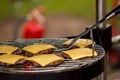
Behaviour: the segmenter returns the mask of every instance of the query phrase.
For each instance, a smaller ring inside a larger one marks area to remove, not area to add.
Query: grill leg
[[[104,80],[104,72],[100,74],[97,78],[97,80]]]
[[[97,78],[97,80],[107,80],[107,54],[106,52],[104,59],[104,72],[101,73]]]

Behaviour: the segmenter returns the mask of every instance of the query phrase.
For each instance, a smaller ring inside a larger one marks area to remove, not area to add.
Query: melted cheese
[[[17,50],[18,49],[20,48],[8,45],[1,45],[0,48],[0,53],[10,54]]]
[[[69,56],[72,60],[75,60],[86,57],[90,57],[93,56],[92,51],[92,49],[88,48],[76,48],[78,49],[66,50],[68,51],[63,51],[63,54],[65,54]],[[97,56],[97,52],[95,50],[94,52],[94,56]]]
[[[56,48],[54,46],[46,44],[32,44],[34,45],[30,45],[23,48],[22,50],[25,50],[34,54],[35,54],[40,51],[52,48]]]
[[[78,39],[74,45],[75,46],[82,48],[83,48],[91,44],[92,44],[92,40],[88,39]],[[68,40],[63,43],[64,45],[68,45],[73,39],[70,39]]]
[[[34,61],[39,64],[43,67],[44,67],[51,63],[55,61],[62,60],[64,59],[54,54],[41,54],[43,55],[35,56],[28,58],[28,60]]]
[[[18,60],[22,59],[26,58],[25,57],[18,55],[4,55],[0,56],[0,62],[11,64],[15,64]]]

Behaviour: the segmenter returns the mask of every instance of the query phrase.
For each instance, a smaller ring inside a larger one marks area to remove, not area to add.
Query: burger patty
[[[59,65],[63,63],[65,61],[61,60],[57,60],[59,61],[55,61],[47,65],[46,67],[54,67]]]
[[[11,67],[12,65],[12,67],[16,65],[21,65],[25,63],[27,61],[24,59],[19,59],[15,64],[11,64],[2,62],[0,62],[0,66],[7,67]]]
[[[14,54],[21,55],[22,51],[20,48],[18,49],[12,53],[10,54]]]
[[[54,49],[52,48],[44,50],[38,52],[34,54],[25,50],[22,50],[22,55],[24,56],[31,57],[35,55],[47,54],[52,53]]]
[[[44,66],[42,66],[38,63],[34,61],[26,61],[22,64],[15,64],[14,66],[18,67],[19,66],[24,67],[22,68],[27,68],[31,67],[34,68],[38,68],[42,67]],[[59,65],[65,61],[59,60],[57,61],[55,61],[49,64],[48,64],[45,66],[44,67],[54,67]]]
[[[62,55],[64,58],[71,59],[69,55],[62,53]]]
[[[21,49],[18,49],[16,50],[10,54],[14,54],[21,55],[21,51],[22,53]],[[3,55],[8,53],[0,53],[0,55]]]
[[[84,47],[85,48],[92,48],[92,44],[90,44]],[[80,47],[73,45],[70,49],[80,48]],[[66,47],[69,45],[64,45]]]

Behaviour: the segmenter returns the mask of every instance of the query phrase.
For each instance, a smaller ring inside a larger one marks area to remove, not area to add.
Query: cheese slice
[[[91,44],[92,44],[92,40],[88,39],[79,39],[75,42],[74,46],[78,46],[77,47],[83,48]],[[63,43],[63,45],[67,45],[74,39],[70,39],[66,41]]]
[[[92,52],[93,50],[89,48],[77,48],[75,49],[64,51],[62,53],[67,55],[73,60],[75,60],[86,57],[90,57],[93,56]],[[98,52],[94,51],[94,56],[97,56],[97,53]]]
[[[0,62],[10,64],[15,64],[18,60],[22,59],[26,59],[25,58],[24,56],[16,55],[1,55],[0,58]]]
[[[18,49],[20,48],[9,45],[1,45],[0,48],[0,53],[10,54],[17,50]]]
[[[22,49],[23,50],[30,52],[34,54],[36,54],[36,53],[41,51],[44,50],[52,48],[54,48],[56,47],[51,45],[45,44],[35,44],[27,46]]]
[[[43,67],[44,67],[53,62],[61,60],[62,62],[63,60],[64,59],[54,54],[42,54],[42,55],[30,57],[27,59],[33,61],[39,64]]]

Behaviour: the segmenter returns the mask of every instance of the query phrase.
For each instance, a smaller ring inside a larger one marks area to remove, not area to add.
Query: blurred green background
[[[49,15],[58,14],[64,14],[72,16],[77,16],[77,17],[81,16],[83,17],[94,18],[95,16],[95,1],[97,0],[1,0],[0,3],[0,19],[12,18],[24,16],[29,13],[32,9],[40,5],[46,6],[45,7],[45,14]],[[112,0],[106,0],[107,8],[108,12],[112,7],[111,6]]]

